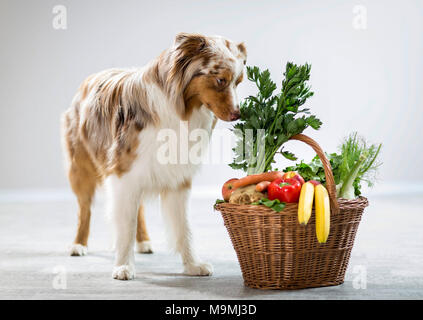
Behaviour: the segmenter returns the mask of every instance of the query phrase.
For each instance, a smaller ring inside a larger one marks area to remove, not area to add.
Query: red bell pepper
[[[289,203],[293,203],[298,202],[300,196],[301,190],[301,183],[297,180],[292,178],[286,179],[277,179],[272,182],[268,187],[268,199],[271,200],[277,199],[282,202]]]

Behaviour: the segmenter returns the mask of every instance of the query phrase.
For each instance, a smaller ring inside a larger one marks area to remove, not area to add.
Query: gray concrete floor
[[[192,200],[190,214],[199,255],[205,260],[213,264],[215,272],[212,277],[188,277],[181,274],[182,269],[179,258],[167,249],[162,221],[154,202],[148,206],[147,221],[153,244],[154,254],[148,255],[136,254],[137,279],[127,282],[110,279],[114,256],[110,249],[111,242],[110,231],[103,213],[103,206],[98,202],[93,210],[92,227],[88,255],[84,257],[68,257],[66,248],[72,241],[76,225],[76,203],[72,201],[37,203],[0,203],[0,299],[423,299],[423,195],[406,196],[377,197],[370,199],[371,205],[366,210],[357,237],[344,284],[339,286],[291,291],[263,291],[244,287],[238,263],[220,214],[212,210],[213,199]],[[363,270],[366,274],[366,289],[354,289],[354,281]]]

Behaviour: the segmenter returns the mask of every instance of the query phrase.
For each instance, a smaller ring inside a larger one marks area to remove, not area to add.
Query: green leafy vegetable
[[[273,209],[274,211],[279,212],[283,210],[285,208],[286,204],[282,202],[281,202],[277,199],[273,200],[270,200],[266,198],[263,198],[258,201],[250,204],[255,205],[264,205],[269,208]]]
[[[260,71],[259,67],[247,67],[247,75],[249,80],[255,83],[258,89],[257,95],[247,97],[241,104],[241,119],[232,129],[237,137],[234,162],[229,165],[235,169],[241,169],[249,174],[257,174],[272,170],[275,155],[279,153],[289,160],[297,160],[294,154],[283,149],[283,144],[289,140],[292,136],[301,133],[308,127],[318,130],[322,123],[316,116],[311,115],[308,108],[300,108],[313,93],[306,84],[310,76],[311,65],[307,64],[298,66],[289,62],[286,66],[281,91],[275,95],[276,84],[272,81],[268,70]]]
[[[285,172],[292,171],[296,171],[307,181],[311,180],[315,180],[325,184],[325,174],[323,165],[318,156],[316,155],[309,164],[303,161],[293,166],[286,167],[283,171]],[[335,153],[330,154],[326,154],[326,155],[330,162],[333,171],[335,176],[335,181],[338,182],[336,175],[341,159],[339,155]]]
[[[377,170],[381,163],[376,161],[381,149],[382,144],[376,144],[368,145],[364,138],[359,137],[357,133],[353,133],[347,137],[339,148],[340,154],[334,153],[326,155],[330,161],[334,177],[335,182],[337,186],[337,197],[348,199],[353,199],[361,194],[361,182],[366,182],[370,187],[373,186]],[[302,162],[284,169],[285,172],[290,171],[296,171],[306,180],[314,180],[326,183],[324,169],[322,163],[316,154],[309,164]]]
[[[216,206],[217,205],[221,203],[225,203],[225,201],[221,199],[216,199],[215,203],[213,207],[215,208]]]

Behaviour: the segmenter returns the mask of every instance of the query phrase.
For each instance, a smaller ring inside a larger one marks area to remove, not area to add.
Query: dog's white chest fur
[[[213,115],[207,108],[203,106],[193,111],[188,121],[182,121],[169,106],[166,97],[160,92],[153,89],[150,91],[156,91],[153,96],[155,107],[159,109],[160,123],[159,127],[149,126],[142,130],[139,135],[139,145],[137,149],[137,157],[133,163],[131,168],[125,175],[136,177],[139,179],[137,183],[144,193],[157,193],[157,191],[169,189],[176,189],[180,186],[186,183],[190,183],[194,175],[198,171],[200,164],[196,161],[192,161],[192,147],[201,143],[207,143],[209,139],[212,129]],[[197,153],[194,160],[198,160]]]

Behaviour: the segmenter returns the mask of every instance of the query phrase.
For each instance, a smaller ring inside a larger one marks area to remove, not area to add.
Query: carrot
[[[270,181],[263,181],[259,183],[258,183],[255,188],[256,191],[260,192],[264,192],[271,183]]]
[[[267,172],[259,174],[249,175],[238,180],[234,181],[232,185],[234,189],[245,186],[259,183],[263,181],[269,181],[271,182],[276,179],[282,178],[282,177],[284,173],[283,172],[275,171],[270,171],[272,172]]]
[[[228,188],[227,193],[223,194],[225,202],[226,201],[228,201],[230,196],[234,190],[240,187],[246,186],[248,185],[257,184],[263,181],[269,181],[271,182],[276,179],[282,178],[284,173],[283,172],[275,171],[270,171],[272,172],[267,172],[259,174],[249,175],[240,179],[229,181],[225,183],[224,187]],[[230,182],[229,184],[226,183]]]

